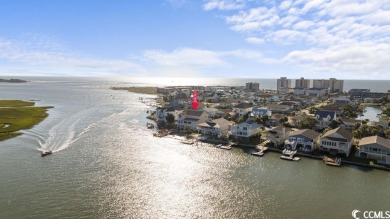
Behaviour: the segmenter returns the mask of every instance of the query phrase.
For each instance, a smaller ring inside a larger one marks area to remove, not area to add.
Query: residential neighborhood
[[[158,107],[151,114],[160,129],[168,128],[174,129],[179,133],[185,133],[206,141],[229,141],[239,145],[251,145],[255,146],[265,141],[272,147],[291,150],[309,154],[322,154],[330,156],[339,156],[349,159],[356,157],[360,159],[367,159],[376,163],[390,164],[389,149],[390,129],[388,125],[390,113],[390,93],[372,93],[368,90],[351,89],[348,93],[343,90],[343,81],[332,78],[328,80],[313,80],[313,87],[310,87],[311,81],[303,78],[297,79],[293,89],[291,80],[284,77],[277,80],[277,90],[261,89],[261,84],[254,82],[249,82],[241,86],[178,86],[158,88]],[[370,107],[375,107],[383,111],[373,119],[362,119],[365,112]],[[198,93],[199,108],[194,109],[191,105],[191,96],[193,91]],[[314,90],[319,92],[310,92]]]

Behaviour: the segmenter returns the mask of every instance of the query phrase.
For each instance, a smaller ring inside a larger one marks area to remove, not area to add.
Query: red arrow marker
[[[192,106],[195,111],[197,109],[199,105],[198,100],[198,94],[195,90],[192,95],[193,97],[193,99]]]
[[[192,106],[194,109],[195,111],[198,107],[200,105],[196,102],[193,102],[192,105]]]

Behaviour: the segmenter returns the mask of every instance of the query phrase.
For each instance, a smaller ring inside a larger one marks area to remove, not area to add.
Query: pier
[[[256,150],[258,150],[250,154],[256,156],[261,156],[259,157],[263,156],[268,149],[268,147],[262,146],[258,146],[257,145]]]

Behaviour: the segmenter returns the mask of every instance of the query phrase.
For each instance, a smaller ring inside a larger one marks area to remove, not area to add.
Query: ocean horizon
[[[271,79],[269,78],[207,78],[165,77],[114,77],[97,77],[79,76],[80,77],[57,76],[2,76],[3,78],[8,79],[14,78],[27,80],[30,81],[43,82],[68,81],[89,80],[110,82],[116,86],[155,86],[159,87],[170,86],[219,86],[217,85],[226,86],[245,86],[245,83],[250,82],[256,82],[260,84],[260,89],[271,89],[276,90],[276,82],[278,78]],[[375,80],[341,79],[335,78],[339,80],[344,80],[344,91],[347,92],[351,89],[369,89],[373,92],[388,92],[390,89],[390,80]],[[295,80],[300,78],[287,78],[292,80],[292,87],[295,87]],[[311,80],[311,88],[313,83],[311,78],[307,80]],[[323,79],[329,79],[328,77]]]

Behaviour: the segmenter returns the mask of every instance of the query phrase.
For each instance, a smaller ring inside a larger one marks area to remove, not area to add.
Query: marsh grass
[[[22,134],[19,130],[27,129],[31,128],[42,121],[48,116],[47,111],[48,107],[32,107],[36,104],[33,102],[28,102],[16,100],[0,100],[0,141],[15,137]]]

